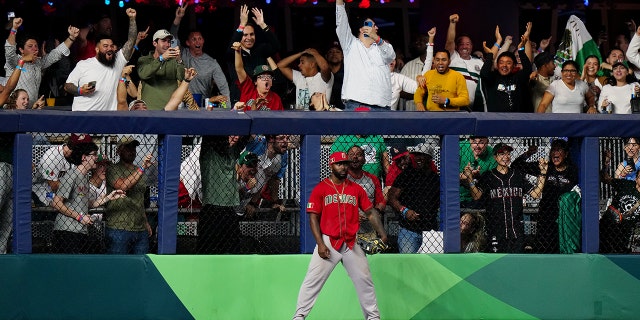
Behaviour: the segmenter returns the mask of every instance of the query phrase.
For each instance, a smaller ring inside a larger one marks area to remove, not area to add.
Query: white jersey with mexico
[[[464,77],[466,81],[469,95],[470,103],[469,105],[473,105],[475,97],[476,90],[478,83],[483,62],[482,60],[474,57],[472,57],[468,60],[462,59],[456,50],[451,56],[449,68],[456,71],[460,72]]]

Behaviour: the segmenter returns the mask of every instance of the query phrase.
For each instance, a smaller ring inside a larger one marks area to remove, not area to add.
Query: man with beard
[[[347,179],[348,179],[360,185],[365,190],[370,201],[378,211],[376,214],[384,212],[386,206],[386,202],[382,190],[380,180],[374,175],[363,170],[362,168],[365,162],[364,150],[358,146],[353,146],[348,150],[347,154],[350,161]],[[359,211],[360,217],[360,227],[358,233],[371,234],[375,239],[375,231],[363,211]]]
[[[423,143],[409,150],[415,161],[415,167],[410,166],[397,177],[388,193],[388,203],[400,216],[400,229],[398,233],[398,247],[400,253],[417,253],[423,241],[423,231],[438,230],[439,226],[437,221],[440,204],[440,193],[439,176],[431,168],[430,163],[432,159],[433,149]]]
[[[184,65],[182,60],[179,46],[171,47],[171,42],[173,37],[165,28],[154,32],[152,45],[156,48],[146,56],[140,57],[137,64],[137,71],[140,78],[140,99],[146,101],[149,110],[162,110],[165,105],[170,99],[171,93],[178,88],[178,83],[184,79]]]
[[[323,180],[313,189],[307,205],[307,211],[309,218],[310,228],[317,245],[312,255],[308,270],[299,292],[296,310],[293,319],[303,319],[307,317],[313,306],[322,288],[337,264],[341,262],[355,286],[365,319],[380,319],[374,286],[365,253],[356,242],[356,234],[359,227],[359,209],[364,211],[367,217],[383,242],[387,243],[387,235],[378,214],[361,186],[347,179],[347,169],[350,162],[346,153],[342,152],[334,152],[329,158],[329,164],[331,171],[331,176]]]
[[[532,69],[531,62],[524,53],[525,47],[522,47],[517,50],[517,54],[522,65],[521,69],[514,73],[514,68],[518,61],[513,53],[507,50],[499,55],[497,61],[497,70],[492,70],[493,66],[493,52],[485,46],[484,48],[486,60],[481,70],[482,89],[486,89],[487,112],[533,112],[528,93],[528,83]],[[522,42],[531,49],[528,39],[531,28],[531,22],[529,22],[525,33],[522,37]]]
[[[147,154],[139,166],[133,165],[136,158],[136,148],[141,144],[132,137],[122,137],[118,143],[117,151],[120,161],[107,167],[107,192],[114,190],[121,190],[126,192],[126,197],[108,202],[106,206],[106,226],[107,252],[113,254],[147,254],[149,247],[149,238],[152,234],[152,230],[147,220],[145,209],[144,200],[147,184],[145,172],[153,163],[152,153]]]
[[[336,31],[339,41],[344,53],[344,77],[342,91],[342,98],[345,102],[345,110],[352,111],[362,107],[374,111],[388,111],[391,104],[391,78],[389,70],[389,65],[396,57],[393,47],[390,43],[385,41],[377,34],[379,28],[372,19],[368,18],[361,20],[357,36],[354,36],[349,25],[348,17],[345,7],[344,0],[336,0]]]
[[[331,71],[334,77],[334,81],[331,90],[332,93],[328,104],[340,109],[344,109],[341,95],[344,75],[344,58],[342,49],[338,41],[334,41],[326,53],[325,58],[329,65]]]
[[[459,14],[454,14],[449,17],[449,24],[445,48],[450,54],[450,68],[459,72],[463,75],[466,82],[469,99],[468,106],[473,107],[475,99],[479,99],[478,104],[482,103],[480,94],[476,94],[479,80],[480,72],[483,64],[482,60],[472,56],[473,50],[473,44],[469,36],[465,35],[461,35],[456,38],[456,28],[459,18]],[[474,107],[473,110],[478,110],[478,107]]]
[[[255,25],[248,22],[249,16],[249,10],[246,4],[240,7],[240,23],[235,33],[233,33],[230,44],[240,43],[241,47],[240,52],[245,72],[250,75],[259,65],[268,65],[267,57],[268,58],[276,54],[280,48],[280,44],[274,33],[270,31],[270,27],[265,23],[262,10],[253,7],[250,12],[254,15],[252,18],[255,23]],[[238,79],[234,61],[235,59],[236,51],[231,44],[231,49],[227,49],[227,64],[231,83],[235,83]],[[230,86],[232,104],[240,100],[241,90],[235,86]],[[257,42],[257,40],[262,40],[262,42]]]
[[[546,159],[540,159],[537,164],[539,171],[538,181],[535,187],[531,188],[524,173],[517,169],[510,168],[512,147],[502,143],[498,143],[493,150],[493,155],[498,167],[484,173],[476,183],[473,179],[472,168],[468,164],[464,170],[464,174],[470,187],[471,194],[474,200],[478,200],[482,197],[485,198],[486,222],[488,240],[488,252],[497,253],[521,253],[524,247],[523,197],[527,189],[529,195],[535,199],[541,198],[548,167]],[[557,225],[556,227],[556,242],[557,240]]]
[[[220,95],[224,96],[224,101],[229,101],[230,95],[229,86],[225,75],[216,59],[215,59],[203,51],[203,47],[205,42],[201,32],[197,30],[193,30],[188,35],[186,43],[187,47],[181,51],[181,57],[183,62],[186,67],[198,70],[198,74],[189,85],[189,89],[194,95],[199,94],[203,97],[211,97],[212,93],[212,87],[216,86]],[[185,6],[177,8],[174,20],[170,30],[175,40],[178,38],[180,24],[189,2],[185,2]],[[180,43],[178,40],[178,47]]]
[[[137,37],[136,10],[131,8],[127,8],[126,13],[129,18],[128,40],[118,52],[110,36],[103,36],[96,39],[96,57],[80,61],[70,74],[64,87],[65,91],[75,97],[72,106],[72,111],[113,111],[117,110],[117,86],[118,82],[121,77],[121,72],[134,50],[133,46]]]
[[[414,101],[416,105],[416,110],[421,111],[459,111],[461,107],[465,107],[469,105],[469,94],[464,76],[460,73],[449,68],[450,60],[450,55],[448,51],[444,50],[437,50],[434,56],[434,69],[428,71],[424,74],[425,82],[425,87],[419,86],[414,95]],[[425,90],[428,94],[427,101],[424,103]]]
[[[482,136],[472,136],[466,141],[460,142],[460,201],[461,208],[469,208],[480,209],[481,205],[471,197],[467,181],[468,178],[465,174],[464,170],[466,166],[470,166],[472,170],[472,181],[477,182],[477,179],[485,172],[494,169],[497,165],[495,159],[492,155],[494,149],[489,145],[489,141],[488,137]]]
[[[77,37],[79,32],[78,28],[71,26],[68,27],[69,36],[59,45],[48,53],[39,56],[39,49],[37,40],[33,37],[26,35],[22,37],[16,43],[16,37],[17,31],[22,25],[23,19],[19,17],[13,19],[12,24],[11,31],[5,43],[5,71],[7,75],[11,74],[16,66],[20,64],[23,55],[31,55],[34,57],[33,61],[24,63],[21,68],[23,72],[18,81],[16,89],[24,89],[27,93],[30,101],[38,101],[38,90],[41,83],[44,70],[61,59],[64,56],[69,56],[70,52],[69,49]],[[20,53],[19,56],[16,51],[16,45]]]

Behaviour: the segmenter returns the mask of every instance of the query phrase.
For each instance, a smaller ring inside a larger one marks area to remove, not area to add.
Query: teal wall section
[[[176,256],[164,255],[130,256],[0,255],[0,319],[289,319],[293,314],[299,287],[306,272],[310,255],[253,256]],[[382,319],[636,319],[640,311],[640,304],[636,301],[640,295],[640,256],[606,256],[589,254],[559,255],[442,254],[432,255],[404,255],[383,254],[369,257]],[[353,285],[342,267],[338,265],[319,297],[309,319],[362,319],[361,313]]]

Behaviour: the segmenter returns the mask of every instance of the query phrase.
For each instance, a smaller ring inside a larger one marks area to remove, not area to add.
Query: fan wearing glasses
[[[571,60],[567,60],[562,64],[561,73],[561,81],[556,81],[552,82],[545,92],[537,108],[537,113],[544,113],[550,105],[553,113],[582,113],[585,102],[588,107],[586,113],[597,113],[595,102],[595,96],[591,90],[589,90],[587,83],[579,79],[578,71],[579,67],[575,61]]]
[[[240,91],[240,100],[234,105],[234,109],[246,111],[255,110],[284,110],[281,99],[278,94],[272,91],[273,83],[273,70],[267,65],[259,65],[254,68],[253,73],[253,79],[249,76],[245,70],[241,54],[241,46],[240,42],[234,42],[231,49],[235,50],[235,68],[238,78],[236,84]]]

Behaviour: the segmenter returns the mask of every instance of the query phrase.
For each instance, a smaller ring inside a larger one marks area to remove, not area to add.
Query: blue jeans
[[[147,231],[129,231],[117,229],[107,228],[106,229],[105,233],[107,241],[107,254],[147,254],[149,250],[149,236]]]
[[[348,100],[344,101],[344,103],[345,108],[343,109],[346,111],[355,111],[356,108],[361,107],[365,107],[369,109],[369,111],[390,111],[390,108],[386,107],[382,107],[374,105],[371,105],[363,103],[353,100]]]
[[[399,227],[398,238],[398,243],[399,253],[417,253],[420,248],[422,244],[423,238],[422,233],[417,233],[401,227]]]

